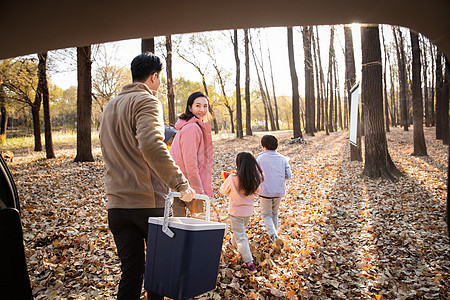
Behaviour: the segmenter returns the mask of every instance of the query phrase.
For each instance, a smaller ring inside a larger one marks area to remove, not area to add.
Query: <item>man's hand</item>
[[[189,186],[189,188],[183,191],[181,191],[181,197],[180,199],[185,202],[191,202],[195,194],[195,190]]]

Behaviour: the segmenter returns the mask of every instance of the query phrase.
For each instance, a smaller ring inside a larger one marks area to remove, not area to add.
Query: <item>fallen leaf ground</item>
[[[293,176],[287,183],[287,194],[281,205],[280,220],[280,234],[286,243],[280,253],[269,244],[257,202],[248,233],[258,272],[254,275],[247,272],[238,254],[224,242],[216,290],[197,297],[204,299],[450,299],[450,243],[446,227],[447,163],[448,147],[434,139],[434,128],[425,128],[428,157],[413,157],[412,131],[405,132],[397,127],[387,134],[390,156],[404,175],[399,181],[373,180],[362,177],[363,163],[349,161],[348,132],[320,133],[313,137],[306,136],[306,144],[283,144],[291,136],[290,132],[274,133],[280,140],[279,152],[289,157]],[[27,260],[34,296],[38,299],[114,299],[120,272],[114,243],[107,225],[103,179],[105,170],[98,145],[93,145],[94,163],[74,163],[75,147],[66,146],[56,150],[56,159],[46,160],[43,153],[17,153],[10,167],[19,190]],[[214,136],[213,180],[216,206],[222,216],[226,216],[227,199],[217,193],[222,181],[220,174],[222,170],[232,171],[237,152],[247,151],[256,155],[262,151],[259,143],[262,133],[239,140],[229,135]]]

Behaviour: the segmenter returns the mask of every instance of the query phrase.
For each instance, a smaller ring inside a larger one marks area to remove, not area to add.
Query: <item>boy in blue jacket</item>
[[[258,156],[257,160],[264,174],[264,180],[260,186],[260,191],[259,195],[260,199],[261,212],[266,229],[271,243],[276,243],[277,247],[281,248],[283,241],[278,235],[278,213],[281,199],[285,194],[286,187],[285,183],[285,179],[291,178],[292,174],[289,164],[286,158],[278,153],[277,154],[278,141],[276,137],[272,135],[264,135],[260,141],[264,151]]]

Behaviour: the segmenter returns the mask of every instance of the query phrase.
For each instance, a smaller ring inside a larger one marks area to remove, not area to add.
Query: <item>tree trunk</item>
[[[316,82],[317,98],[317,110],[316,129],[317,131],[322,130],[321,116],[323,113],[321,109],[321,105],[323,100],[321,92],[322,92],[319,77],[319,68],[317,54],[317,45],[316,38],[314,34],[314,31],[312,29],[312,40],[313,44],[312,47],[314,55],[315,78]]]
[[[267,97],[261,78],[258,67],[257,60],[254,49],[252,47],[252,52],[254,60],[255,68],[257,73],[258,83],[260,88],[260,92],[264,107],[265,113],[265,131],[268,131],[268,127],[269,117],[272,124],[273,126],[272,118],[270,118],[270,114],[271,112],[270,107],[269,109],[270,104],[268,101]]]
[[[330,70],[328,75],[329,87],[329,106],[328,123],[329,127],[328,131],[330,132],[334,132],[334,127],[333,129],[334,122],[333,122],[334,102],[334,96],[333,77],[333,67],[334,66],[330,65]]]
[[[275,124],[276,130],[280,130],[279,122],[278,109],[277,100],[275,90],[274,78],[271,59],[270,53],[270,49],[268,49],[268,56],[270,69],[272,86],[273,96],[274,100],[275,116]]]
[[[33,130],[34,135],[35,145],[34,151],[42,151],[42,147],[40,129],[40,107],[36,105],[36,101],[32,106],[31,110],[32,110]],[[37,96],[38,93],[36,93],[36,97],[42,98],[40,97],[42,96]],[[41,100],[39,100],[39,105],[41,102]]]
[[[436,125],[435,106],[435,97],[436,83],[435,79],[436,69],[435,61],[436,63],[435,54],[435,48],[437,48],[432,46],[430,47],[431,57],[431,64],[432,62],[431,71],[431,93],[430,106],[431,122],[431,126],[435,126]]]
[[[251,112],[250,91],[250,65],[249,58],[250,60],[249,53],[249,33],[248,29],[244,29],[244,33],[245,55],[245,92],[246,114],[246,135],[248,136],[252,135],[251,122]]]
[[[407,88],[407,79],[405,59],[405,55],[404,50],[402,33],[398,27],[393,27],[394,39],[396,44],[398,65],[400,92],[399,98],[400,102],[400,108],[401,124],[404,128],[405,131],[408,131],[409,122],[408,121]]]
[[[362,59],[362,97],[364,98],[365,122],[365,162],[363,175],[372,178],[378,178],[395,179],[394,175],[390,170],[396,166],[390,166],[389,162],[390,158],[388,153],[386,136],[384,128],[383,111],[382,74],[381,53],[378,26],[362,26],[361,31]]]
[[[44,114],[44,121],[45,143],[46,155],[47,159],[55,158],[53,147],[52,138],[52,133],[51,118],[49,100],[49,92],[46,67],[47,63],[47,56],[48,58],[47,52],[38,54],[39,61],[38,68],[38,77],[39,83],[37,84],[41,86],[40,92],[42,93],[43,108]]]
[[[91,58],[91,46],[77,47],[77,77],[78,81],[77,96],[77,154],[74,161],[77,162],[87,162],[94,161],[92,154],[91,143],[91,125],[92,103],[92,93],[91,84],[92,80],[91,73],[91,67],[92,63]]]
[[[341,102],[339,85],[338,72],[338,65],[336,60],[334,60],[334,69],[335,89],[335,127],[337,131],[338,125],[340,129],[344,128],[342,126],[342,119]]]
[[[268,117],[268,112],[267,105],[264,99],[266,98],[262,97],[264,106],[264,112],[265,120],[264,127],[264,131],[269,131],[269,127],[268,126],[269,122]]]
[[[345,77],[347,93],[347,96],[349,103],[348,107],[351,108],[351,89],[356,82],[356,72],[354,54],[353,41],[351,28],[348,25],[344,26],[345,50],[345,64],[346,66]],[[359,110],[358,108],[357,141],[357,145],[350,144],[351,161],[362,161],[361,133],[359,123]],[[350,108],[348,113],[351,113]]]
[[[155,48],[154,39],[153,37],[151,38],[143,38],[141,41],[141,53],[150,52],[154,53],[155,52]]]
[[[450,174],[450,147],[448,147],[449,154],[447,157],[447,231],[449,238],[450,236],[450,202],[448,196],[448,190]],[[446,67],[446,71],[447,83],[447,92],[446,90],[447,98],[447,106],[449,101],[450,93],[449,81],[450,71],[450,64],[447,59]]]
[[[424,108],[425,122],[425,126],[427,127],[431,126],[431,122],[429,104],[429,99],[428,78],[428,63],[427,54],[428,50],[427,43],[426,39],[422,36],[422,40],[423,50],[421,51],[422,57],[421,61],[423,62],[423,73],[422,71],[423,76],[424,92],[423,94],[424,98]]]
[[[328,106],[328,99],[329,95],[328,94],[328,90],[324,96],[325,101],[324,102],[324,125],[326,133],[326,135],[329,135],[329,123]],[[328,82],[327,85],[328,87]]]
[[[235,82],[236,90],[236,137],[239,138],[243,138],[242,119],[241,93],[240,88],[240,61],[239,57],[238,40],[238,33],[236,29],[234,31],[234,50],[236,66],[236,84]]]
[[[349,101],[347,100],[347,96],[344,92],[344,102],[343,100],[344,108],[343,116],[344,124],[344,129],[347,130],[349,129],[349,110],[348,105]]]
[[[294,138],[302,137],[300,122],[299,94],[298,85],[298,79],[296,71],[294,58],[293,35],[293,31],[292,27],[288,27],[287,30],[288,52],[290,71],[292,86],[292,104],[293,128],[293,132]]]
[[[397,103],[395,95],[394,73],[394,68],[390,68],[390,88],[391,108],[391,117],[392,123],[390,123],[394,126],[397,126],[398,124],[398,114]],[[389,64],[390,66],[392,65],[390,64]],[[389,55],[388,58],[389,60]]]
[[[306,120],[305,133],[311,136],[314,136],[315,126],[315,112],[314,89],[314,83],[313,64],[311,50],[311,26],[305,26],[302,31],[303,39],[304,56],[305,70],[305,118]]]
[[[173,83],[172,64],[172,40],[171,35],[167,35],[169,36],[166,36],[166,50],[167,54],[166,59],[167,84],[168,109],[169,125],[173,126],[176,122],[175,107],[175,100]]]
[[[320,107],[321,115],[320,120],[321,118],[321,129],[322,131],[325,127],[326,128],[326,132],[328,135],[327,111],[326,104],[327,98],[326,83],[324,78],[324,74],[321,61],[320,47],[319,38],[319,34],[316,25],[317,39],[317,52],[320,80],[320,87],[321,103]]]
[[[231,133],[235,134],[235,129],[234,120],[233,111],[231,107],[229,106],[227,106],[228,111],[230,116],[231,129]]]
[[[421,82],[421,67],[420,52],[418,34],[410,30],[411,43],[412,47],[412,54],[413,58],[412,63],[412,87],[413,109],[413,117],[414,121],[413,124],[414,132],[413,136],[414,146],[414,150],[413,155],[420,156],[427,156],[427,152],[424,135],[423,128],[423,106]]]
[[[442,112],[443,114],[442,108],[443,108],[442,104],[444,84],[443,81],[443,68],[442,57],[443,57],[442,53],[438,49],[436,56],[436,73],[435,77],[436,83],[435,82],[436,96],[436,116],[435,114],[436,122],[436,139],[441,140],[443,139],[442,122]]]
[[[221,89],[222,95],[224,99],[224,104],[228,111],[230,116],[231,130],[232,133],[235,133],[235,129],[233,113],[234,111],[229,102],[228,99],[227,94],[226,96],[225,84],[224,82],[218,66],[214,63],[213,62],[213,66],[216,71],[216,72],[219,82]]]
[[[329,94],[329,109],[328,122],[329,132],[334,132],[333,125],[333,110],[334,112],[333,104],[334,100],[333,87],[333,74],[334,46],[334,26],[331,26],[330,31],[330,37],[329,58],[329,67],[328,72]]]
[[[6,102],[6,92],[5,94],[3,85],[0,85],[0,111],[1,115],[0,128],[0,145],[4,145],[6,142],[7,120],[8,116],[7,117]]]
[[[447,196],[446,211],[446,215],[447,229],[448,235],[450,238],[450,200],[448,191],[448,187],[447,189]],[[450,147],[448,147],[447,174],[447,187],[449,186],[450,182]]]
[[[384,33],[383,26],[381,28],[381,33],[382,41],[384,52],[384,57],[383,78],[383,82],[384,100],[384,104],[385,124],[386,132],[390,132],[389,112],[389,108],[387,92],[387,83],[386,79],[387,69],[387,49],[384,37]]]
[[[261,69],[261,77],[259,74],[257,69],[258,78],[261,82],[261,87],[264,91],[266,107],[267,109],[268,115],[270,122],[270,127],[272,131],[276,131],[276,129],[275,120],[271,103],[270,94],[268,88],[265,74],[264,69],[263,61],[264,61],[263,57],[261,43],[261,39],[260,42],[260,49],[261,61],[260,63],[256,57],[255,51],[253,51],[253,55],[255,63],[255,68],[256,66],[257,61]]]
[[[35,142],[35,146],[34,151],[42,151],[41,135],[40,124],[40,110],[42,99],[42,86],[43,82],[40,82],[38,79],[38,83],[35,95],[35,101],[30,103],[31,107],[33,124],[33,130]]]
[[[450,69],[449,71],[450,66],[449,62],[444,56],[444,61],[446,61],[445,66],[445,70],[443,84],[443,92],[442,107],[443,105],[442,113],[443,111],[442,118],[442,130],[443,142],[445,145],[449,145],[449,138],[450,140],[449,131],[449,111],[450,89]]]

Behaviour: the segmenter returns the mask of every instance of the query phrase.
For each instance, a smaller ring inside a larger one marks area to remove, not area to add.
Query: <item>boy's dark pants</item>
[[[145,269],[145,244],[148,232],[148,217],[160,217],[164,215],[164,208],[156,208],[152,209],[108,209],[108,221],[110,230],[113,234],[115,243],[117,247],[118,255],[121,261],[121,268],[122,274],[118,292],[117,299],[140,299]],[[148,293],[148,299],[159,299],[163,300],[165,297],[149,292]]]

